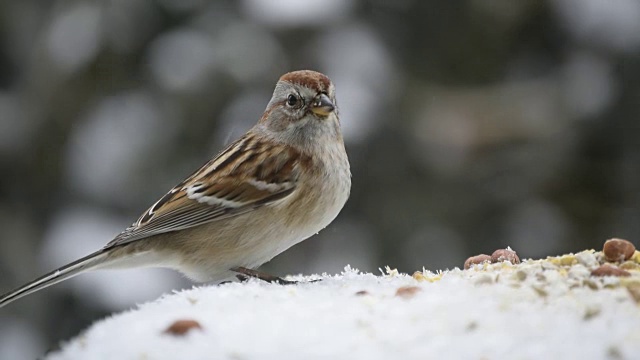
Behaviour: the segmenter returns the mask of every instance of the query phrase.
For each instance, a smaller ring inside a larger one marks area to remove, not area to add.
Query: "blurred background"
[[[273,0],[215,1],[195,0],[25,0],[0,2],[0,293],[99,248],[134,221],[152,202],[257,122],[280,75],[295,69],[314,69],[328,74],[336,85],[347,148],[353,171],[352,197],[337,220],[323,232],[284,253],[262,269],[278,274],[339,273],[347,264],[371,273],[386,265],[405,272],[461,267],[466,257],[511,245],[524,259],[600,247],[606,237],[625,237],[640,245],[640,2],[633,0],[477,0],[421,1]],[[0,309],[0,359],[32,359],[87,327],[92,321],[178,289],[191,287],[191,283],[170,270],[150,269],[100,272],[80,276]]]

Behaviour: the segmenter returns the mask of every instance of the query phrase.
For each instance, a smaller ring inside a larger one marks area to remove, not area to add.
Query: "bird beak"
[[[317,115],[323,116],[327,116],[335,110],[335,106],[326,94],[319,94],[314,100],[311,107],[311,111]]]

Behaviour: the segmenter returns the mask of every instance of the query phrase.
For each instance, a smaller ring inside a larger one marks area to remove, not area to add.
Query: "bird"
[[[175,269],[196,282],[218,282],[230,279],[233,275],[257,277],[270,282],[288,283],[279,277],[260,272],[257,268],[292,246],[312,236],[330,224],[339,214],[349,197],[351,188],[351,172],[341,129],[334,85],[326,75],[309,69],[288,72],[280,77],[264,113],[252,128],[159,199],[133,223],[99,250],[48,273],[0,297],[0,307],[32,293],[85,272],[100,269],[146,267],[153,266]]]

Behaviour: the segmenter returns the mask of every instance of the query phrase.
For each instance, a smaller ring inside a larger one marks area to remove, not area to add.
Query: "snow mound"
[[[422,270],[410,276],[388,268],[380,275],[360,272],[347,266],[342,274],[288,278],[302,282],[295,285],[274,285],[251,279],[247,282],[198,287],[162,297],[158,300],[97,322],[85,332],[47,357],[51,360],[78,359],[316,359],[340,358],[361,359],[523,359],[560,358],[601,359],[605,358],[630,359],[640,355],[640,293],[636,292],[640,283],[640,269],[626,266],[630,277],[592,276],[591,271],[599,265],[599,253],[591,251],[540,260],[526,260],[516,266],[508,262],[476,265],[467,270],[454,269],[436,273]]]

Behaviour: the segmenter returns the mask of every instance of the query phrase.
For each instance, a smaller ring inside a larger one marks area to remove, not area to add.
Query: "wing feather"
[[[137,221],[106,245],[106,248],[122,245],[154,235],[185,229],[242,214],[273,203],[288,196],[295,190],[299,172],[299,163],[310,160],[299,152],[285,145],[263,142],[249,134],[233,143],[213,159],[171,190],[146,211]]]

